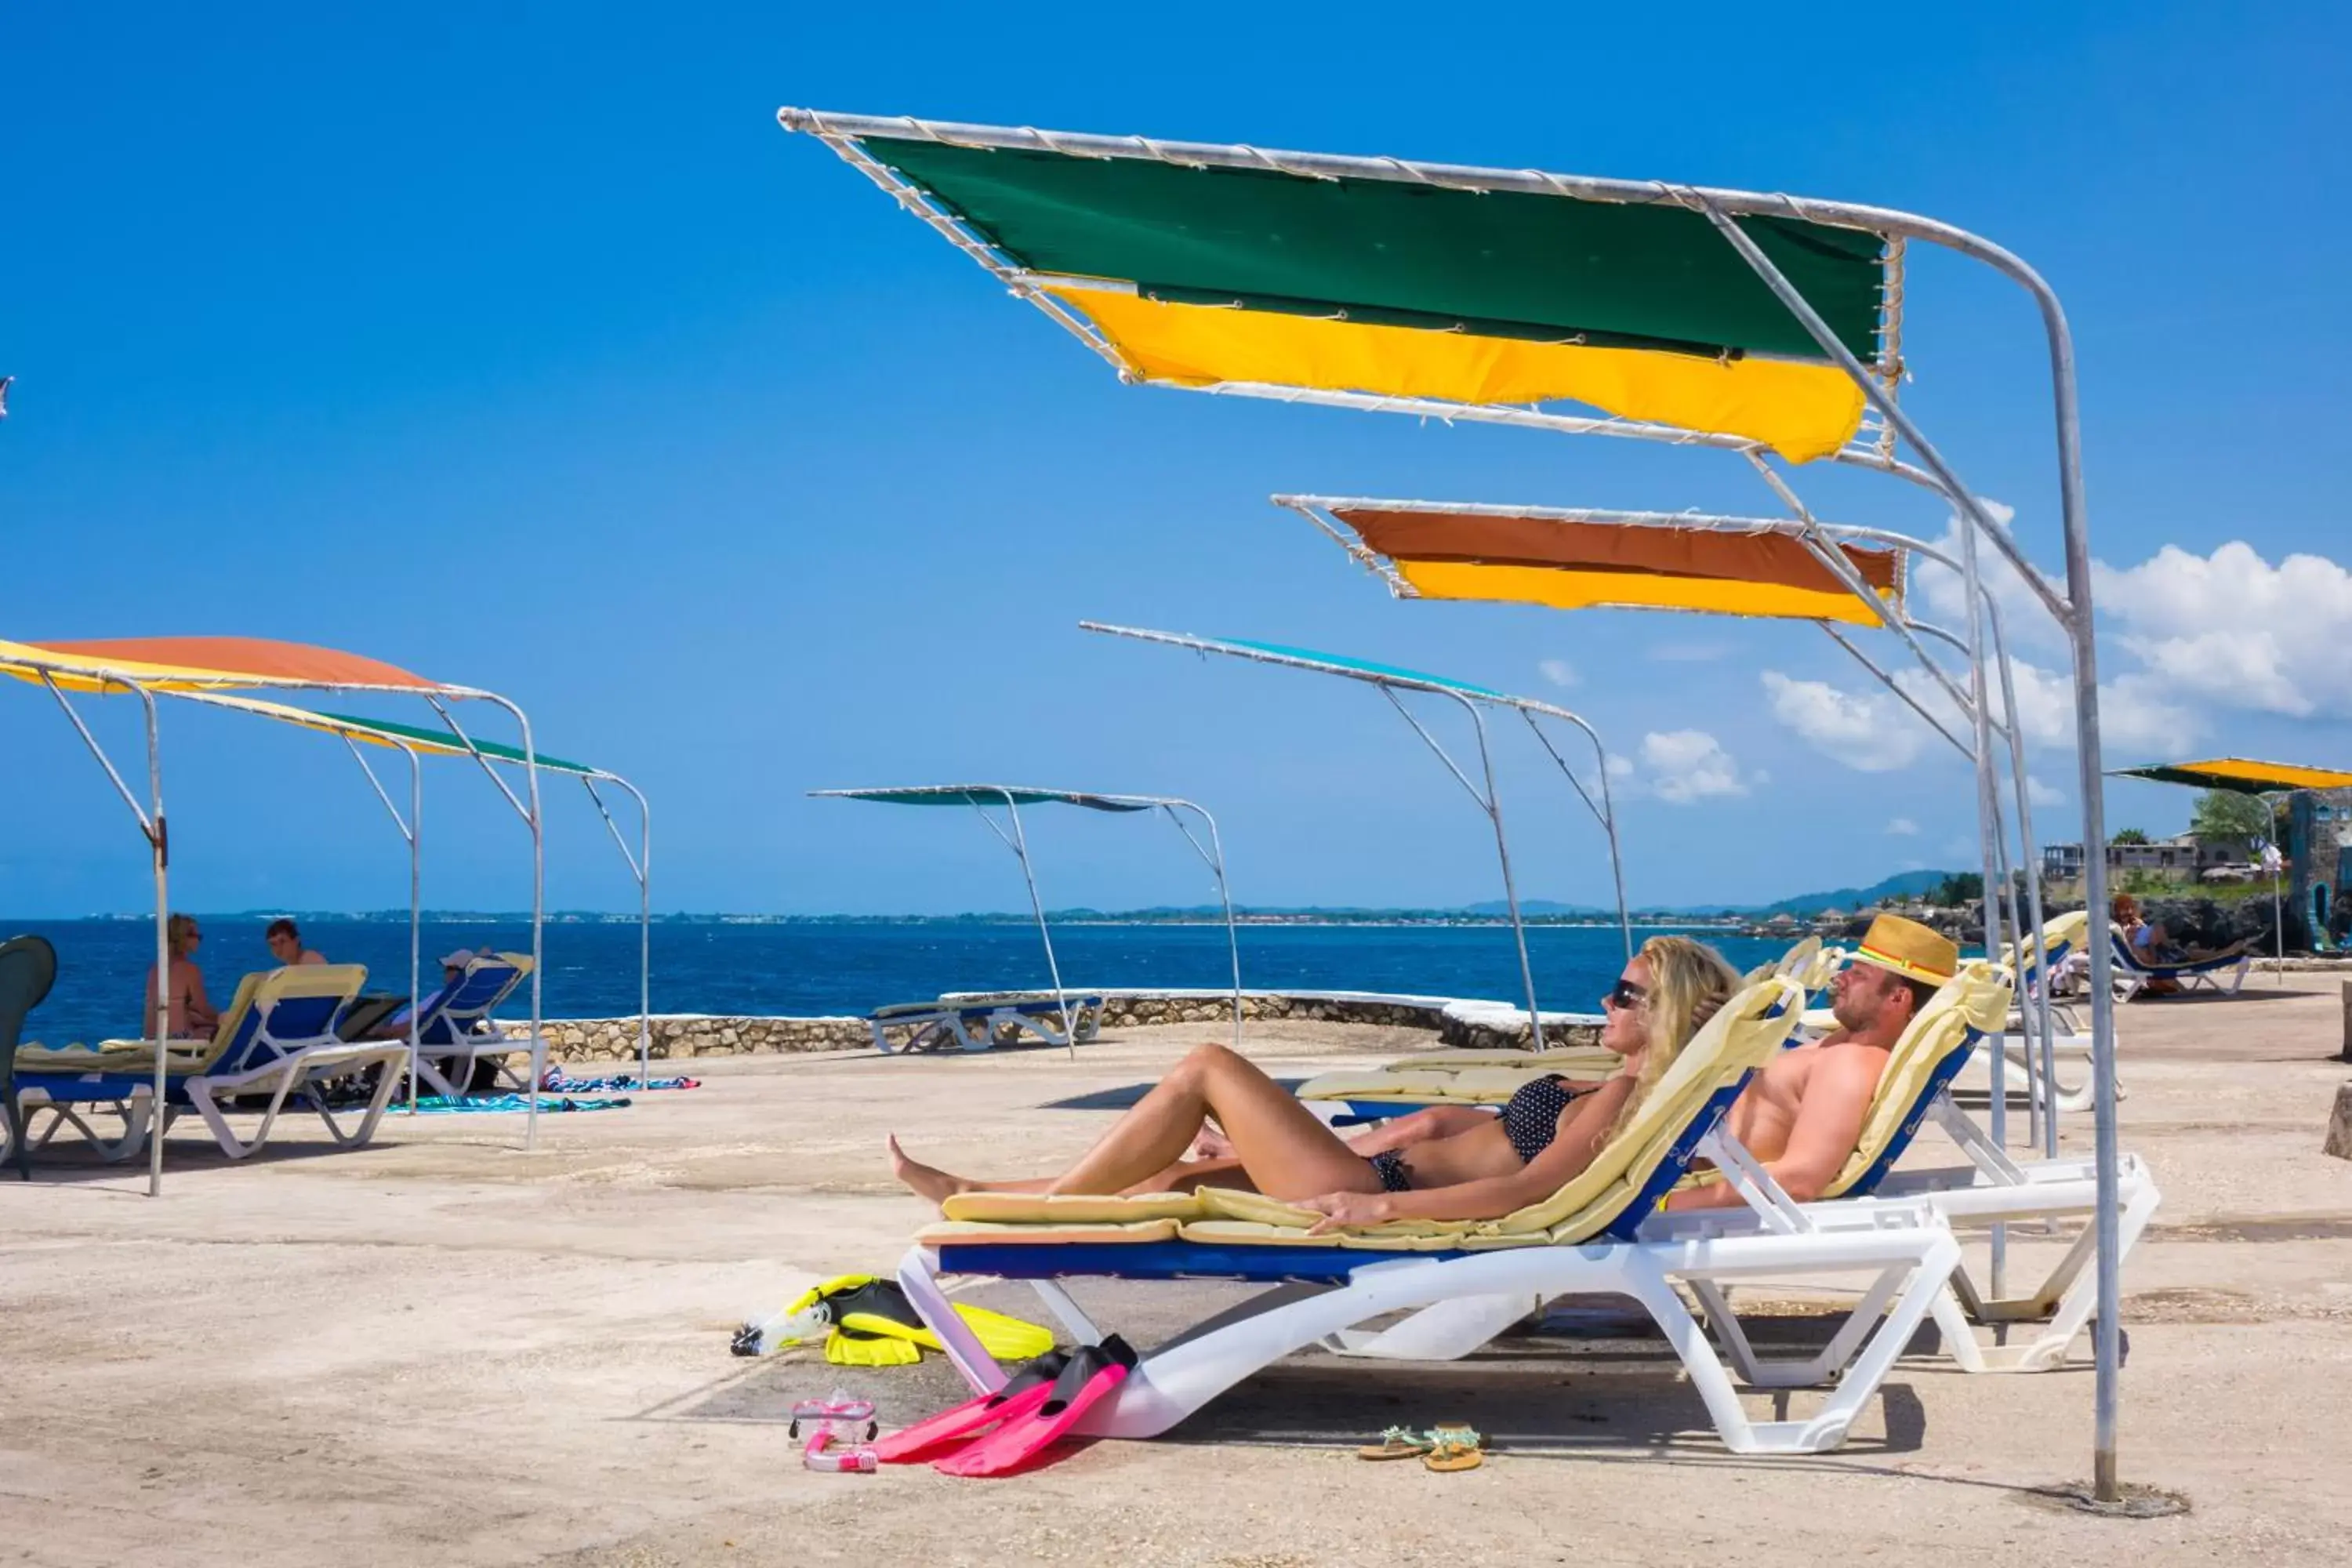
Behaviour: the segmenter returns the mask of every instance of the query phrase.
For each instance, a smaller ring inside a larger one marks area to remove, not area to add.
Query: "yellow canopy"
[[[1356,537],[1355,552],[1380,566],[1402,591],[1424,598],[1528,604],[1557,608],[1626,607],[1880,625],[1885,612],[1900,613],[1905,591],[1904,553],[1893,546],[1840,540],[1832,544],[1872,594],[1872,602],[1856,595],[1794,532],[1760,525],[1736,529],[1666,514],[1620,514],[1406,501],[1286,498],[1286,503]]]
[[[2249,794],[2299,790],[2328,790],[2352,788],[2352,772],[2237,758],[2221,758],[2114,770],[2118,774],[2205,788]]]
[[[1625,418],[1738,436],[1763,442],[1793,462],[1808,461],[1838,451],[1858,430],[1865,405],[1861,388],[1839,368],[1759,358],[1718,358],[1453,332],[1311,316],[1157,300],[1135,294],[1070,286],[1047,286],[1045,291],[1084,313],[1144,379],[1193,388],[1250,383],[1483,405],[1529,405],[1567,399]]]

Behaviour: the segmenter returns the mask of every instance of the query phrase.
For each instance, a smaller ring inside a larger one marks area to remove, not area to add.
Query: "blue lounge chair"
[[[2147,990],[2153,982],[2172,981],[2184,992],[2202,987],[2228,995],[2238,994],[2251,968],[2253,954],[2249,951],[2224,954],[2197,961],[2176,963],[2153,963],[2138,953],[2119,928],[2111,927],[2110,934],[2115,967],[2116,999],[2121,1003],[2143,994],[2159,994]],[[2230,977],[2225,989],[2219,977],[2226,972]]]
[[[530,973],[531,959],[520,953],[486,953],[473,958],[462,972],[423,1003],[417,1018],[418,1057],[416,1068],[421,1086],[431,1093],[451,1099],[464,1099],[470,1090],[476,1061],[488,1058],[499,1063],[496,1090],[528,1091],[530,1079],[516,1073],[510,1064],[514,1055],[527,1054],[533,1077],[538,1071],[539,1047],[527,1032],[510,1033],[490,1016]],[[387,1019],[381,1027],[383,1033],[405,1033],[409,1023],[404,1010]]]
[[[164,1041],[166,1091],[160,1115],[153,1102],[153,1042],[111,1040],[95,1047],[23,1047],[16,1055],[18,1096],[26,1111],[21,1136],[27,1152],[46,1145],[60,1128],[72,1127],[109,1163],[131,1158],[183,1112],[195,1110],[228,1159],[245,1159],[266,1144],[289,1099],[311,1108],[339,1146],[358,1147],[371,1140],[397,1081],[406,1047],[394,1042],[343,1042],[335,1032],[338,1019],[366,982],[364,966],[300,965],[245,976],[210,1040]],[[372,1068],[383,1068],[355,1125],[347,1126],[329,1096],[334,1086],[360,1079]],[[265,1098],[258,1127],[249,1138],[239,1136],[226,1120],[233,1102],[246,1097]],[[103,1136],[84,1116],[91,1110],[120,1115],[124,1128],[119,1138]],[[35,1117],[48,1111],[48,1124],[37,1133]]]

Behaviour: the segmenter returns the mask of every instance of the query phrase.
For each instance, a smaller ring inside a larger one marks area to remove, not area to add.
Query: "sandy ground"
[[[2352,1165],[2317,1152],[2341,1063],[2335,981],[2297,975],[2234,1001],[2140,1004],[2124,1010],[2125,1143],[2151,1161],[2167,1197],[2156,1229],[2128,1264],[2122,1458],[2128,1479],[2186,1495],[2188,1514],[2131,1522],[2071,1513],[2039,1490],[2088,1473],[2092,1383],[2085,1365],[2035,1376],[1968,1378],[1926,1353],[1900,1363],[1844,1450],[1790,1460],[1727,1457],[1660,1342],[1603,1301],[1579,1335],[1511,1338],[1458,1364],[1371,1367],[1310,1352],[1270,1368],[1161,1442],[1093,1444],[1038,1474],[961,1482],[915,1467],[867,1477],[808,1474],[782,1429],[789,1405],[843,1384],[872,1394],[896,1424],[961,1396],[947,1364],[847,1373],[803,1351],[747,1362],[726,1353],[730,1329],[834,1271],[889,1269],[923,1209],[888,1184],[879,1150],[886,1129],[950,1166],[1046,1166],[1083,1147],[1112,1112],[1067,1104],[1145,1082],[1203,1029],[1132,1030],[1080,1050],[920,1060],[851,1056],[719,1063],[698,1090],[648,1096],[628,1111],[546,1118],[528,1155],[517,1116],[390,1119],[372,1149],[332,1154],[298,1125],[276,1149],[233,1166],[191,1131],[173,1137],[166,1196],[151,1202],[139,1178],[52,1152],[30,1185],[0,1183],[0,1563],[1138,1563],[1215,1565],[1881,1562],[1936,1555],[2081,1563],[2352,1561]],[[1391,1422],[1472,1421],[1496,1447],[1484,1469],[1453,1476],[1356,1460],[1352,1447]],[[1362,1062],[1426,1045],[1413,1031],[1277,1024],[1254,1033],[1248,1049],[1277,1073]],[[1100,1318],[1147,1343],[1236,1297],[1236,1286],[1081,1288]],[[973,1298],[1035,1316],[1024,1289],[996,1284]],[[1911,1160],[1953,1163],[1932,1131]],[[2088,1117],[2074,1117],[2065,1141],[2087,1148]]]

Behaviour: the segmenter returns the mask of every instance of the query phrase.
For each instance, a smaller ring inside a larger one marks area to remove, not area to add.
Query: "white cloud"
[[[1860,772],[1873,773],[1900,770],[1914,762],[1932,735],[1916,717],[1893,694],[1855,695],[1821,681],[1797,679],[1769,669],[1760,676],[1775,719],[1822,752]]]
[[[2063,792],[2043,783],[2039,777],[2029,774],[2027,781],[2028,800],[2032,805],[2039,807],[2053,807],[2064,805],[2067,798]]]
[[[1640,751],[1648,792],[1671,804],[1686,805],[1712,797],[1746,795],[1761,776],[1743,777],[1734,760],[1712,734],[1701,730],[1645,733]]]
[[[2352,716],[2352,572],[2321,556],[2291,553],[2274,567],[2244,542],[2231,542],[2203,557],[2168,544],[2148,561],[2129,569],[2095,568],[2095,596],[2100,609],[2123,626],[2119,642],[2172,692],[2222,707],[2271,712],[2297,718]]]
[[[1580,683],[1580,675],[1574,666],[1563,659],[1548,658],[1541,661],[1538,668],[1544,679],[1556,687],[1571,688]]]
[[[1897,817],[1889,820],[1885,831],[1891,836],[1916,837],[1921,832],[1916,822],[1906,817]]]
[[[1607,772],[1613,778],[1629,779],[1635,773],[1635,765],[1631,759],[1618,753],[1610,753],[1606,756],[1605,764]]]
[[[1761,676],[1776,719],[1819,750],[1856,771],[1877,773],[1907,768],[1924,753],[1948,749],[1902,700],[1883,691],[1853,692],[1826,682],[1796,679],[1775,670]],[[2198,711],[2178,700],[2166,683],[2143,672],[2131,672],[2101,688],[2100,707],[2103,752],[2113,756],[2175,749],[2200,738],[2209,728]],[[2076,741],[2071,676],[2024,661],[2011,663],[2020,728],[2029,750],[2072,751]],[[1938,682],[1916,667],[1895,675],[1902,691],[1965,742],[1971,728]],[[1997,671],[1988,669],[1987,692],[1996,719],[2005,714]]]

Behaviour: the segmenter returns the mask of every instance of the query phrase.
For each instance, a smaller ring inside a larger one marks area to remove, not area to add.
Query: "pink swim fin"
[[[1069,1358],[1058,1350],[1046,1352],[1018,1371],[994,1394],[976,1397],[880,1439],[871,1446],[877,1458],[885,1463],[918,1462],[937,1448],[971,1436],[993,1424],[1031,1414],[1051,1395],[1054,1383]]]
[[[998,1476],[1024,1468],[1073,1427],[1091,1405],[1116,1388],[1138,1363],[1135,1352],[1115,1334],[1099,1343],[1075,1351],[1045,1397],[1025,1416],[1005,1419],[997,1430],[937,1462],[934,1468],[943,1473],[967,1477]]]

